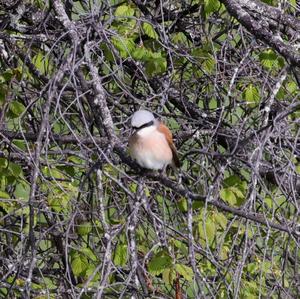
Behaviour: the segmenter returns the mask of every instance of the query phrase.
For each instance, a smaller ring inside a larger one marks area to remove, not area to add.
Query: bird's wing
[[[158,126],[158,131],[164,134],[171,149],[173,156],[173,161],[176,167],[180,167],[180,163],[177,152],[175,145],[174,145],[171,131],[169,130],[167,126],[165,126],[161,121]]]

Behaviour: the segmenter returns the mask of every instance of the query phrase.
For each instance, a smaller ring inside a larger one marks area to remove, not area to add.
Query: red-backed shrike
[[[130,154],[137,162],[141,167],[154,170],[164,169],[169,165],[178,167],[180,166],[180,162],[178,158],[176,149],[172,139],[172,133],[164,124],[155,118],[151,112],[144,110],[139,110],[134,113],[131,120],[131,126],[135,131],[129,140],[129,150]]]

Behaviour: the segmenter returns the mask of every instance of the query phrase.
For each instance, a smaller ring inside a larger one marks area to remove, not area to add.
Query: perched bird
[[[144,110],[139,110],[134,113],[131,120],[131,125],[134,131],[129,140],[129,152],[133,159],[135,159],[140,166],[147,169],[158,170],[162,169],[165,170],[168,165],[179,167],[180,163],[175,146],[172,139],[172,133],[163,123],[156,119],[151,112]]]

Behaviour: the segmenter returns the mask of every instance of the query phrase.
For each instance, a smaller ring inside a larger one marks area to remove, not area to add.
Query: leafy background
[[[300,170],[299,135],[299,74],[300,58],[298,49],[299,9],[296,1],[219,1],[215,0],[181,1],[11,1],[1,4],[0,19],[0,194],[0,291],[1,297],[14,298],[169,298],[296,298],[300,292],[299,273],[299,174]],[[151,110],[172,129],[182,164],[178,174],[168,170],[166,175],[143,171],[128,157],[129,115],[141,107]]]

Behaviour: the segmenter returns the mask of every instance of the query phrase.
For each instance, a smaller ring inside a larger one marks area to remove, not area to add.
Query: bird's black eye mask
[[[133,126],[132,128],[137,131],[142,129],[153,125],[154,123],[153,119],[152,121],[149,122],[142,125],[143,126],[137,127]]]

